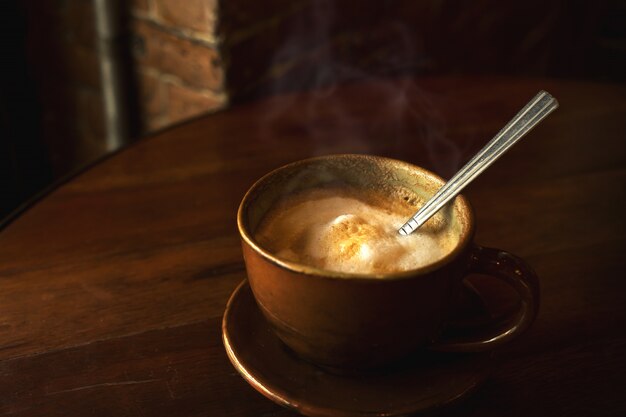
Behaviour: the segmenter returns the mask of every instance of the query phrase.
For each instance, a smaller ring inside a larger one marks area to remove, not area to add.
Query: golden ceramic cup
[[[493,349],[516,338],[530,326],[537,314],[539,299],[539,288],[536,275],[522,259],[501,250],[480,247],[474,243],[474,217],[467,199],[460,195],[445,209],[450,217],[450,226],[459,237],[457,246],[442,259],[414,270],[384,274],[356,274],[328,271],[278,258],[260,245],[254,238],[255,230],[262,218],[275,202],[287,193],[338,182],[368,189],[379,189],[390,185],[408,188],[424,198],[432,196],[444,183],[441,178],[424,169],[401,161],[366,155],[331,155],[299,161],[274,170],[256,182],[244,196],[238,211],[238,225],[249,282],[258,306],[279,338],[302,358],[324,367],[340,369],[364,369],[378,367],[398,360],[425,347],[447,351],[484,351]],[[464,340],[444,340],[443,331],[460,296],[464,280],[471,272],[490,275],[507,283],[520,295],[519,308],[506,323]]]

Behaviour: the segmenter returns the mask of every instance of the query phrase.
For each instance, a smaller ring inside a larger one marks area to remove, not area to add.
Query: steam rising
[[[426,166],[446,177],[451,176],[461,165],[462,152],[455,143],[446,136],[446,124],[440,109],[444,103],[442,98],[420,89],[414,81],[415,77],[392,77],[391,75],[411,72],[426,65],[428,59],[416,53],[416,41],[402,23],[391,21],[385,24],[389,53],[383,58],[386,65],[383,69],[361,62],[358,66],[346,61],[345,54],[336,53],[350,47],[350,37],[335,25],[335,2],[328,0],[313,0],[311,13],[299,13],[291,19],[291,35],[276,50],[268,76],[275,80],[273,87],[275,92],[307,90],[308,94],[287,94],[270,100],[258,128],[262,139],[271,141],[280,136],[296,141],[304,136],[311,139],[315,147],[306,150],[310,156],[334,153],[363,153],[382,154]],[[337,89],[338,85],[348,83],[369,84],[367,89],[350,86]],[[292,116],[295,108],[300,115],[296,121]]]

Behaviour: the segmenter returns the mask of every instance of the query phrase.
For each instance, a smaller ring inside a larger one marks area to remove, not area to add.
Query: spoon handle
[[[448,202],[461,192],[463,188],[479,175],[535,126],[549,114],[558,107],[558,101],[545,91],[541,91],[502,129],[460,170],[443,186],[438,190],[436,194],[423,205],[412,218],[407,221],[398,231],[402,235],[410,234],[422,225]]]

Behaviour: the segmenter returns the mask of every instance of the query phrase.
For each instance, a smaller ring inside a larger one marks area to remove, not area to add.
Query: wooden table
[[[245,274],[235,220],[236,207],[247,188],[261,175],[283,164],[313,155],[348,152],[377,154],[402,159],[430,168],[447,177],[476,151],[538,90],[546,89],[559,99],[561,107],[465,191],[477,211],[477,242],[509,250],[529,260],[542,279],[542,307],[536,323],[518,343],[500,352],[498,365],[488,382],[471,398],[442,415],[501,416],[560,415],[626,415],[626,230],[625,226],[626,152],[626,86],[536,79],[478,78],[430,78],[366,82],[330,90],[281,96],[246,104],[169,129],[103,160],[51,192],[0,231],[0,416],[293,416],[254,391],[230,365],[222,345],[220,323],[227,298]]]

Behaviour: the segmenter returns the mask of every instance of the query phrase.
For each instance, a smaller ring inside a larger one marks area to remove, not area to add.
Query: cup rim
[[[458,243],[452,251],[437,261],[411,270],[388,273],[350,273],[319,268],[308,265],[279,258],[262,247],[255,239],[249,231],[244,216],[244,209],[249,199],[256,191],[261,186],[270,178],[285,170],[291,169],[296,166],[307,164],[320,160],[339,158],[367,158],[380,160],[393,165],[419,171],[443,185],[446,181],[438,175],[424,168],[396,159],[368,154],[357,154],[344,153],[340,154],[331,154],[298,160],[281,166],[269,172],[257,180],[246,192],[240,203],[237,214],[237,227],[242,240],[247,244],[258,254],[271,263],[289,271],[307,275],[313,275],[319,278],[335,280],[336,279],[368,282],[395,280],[399,280],[424,275],[440,268],[456,259],[464,250],[472,240],[475,228],[475,219],[473,210],[467,198],[459,193],[452,204],[461,206],[461,212],[465,214],[467,225],[462,232]]]

